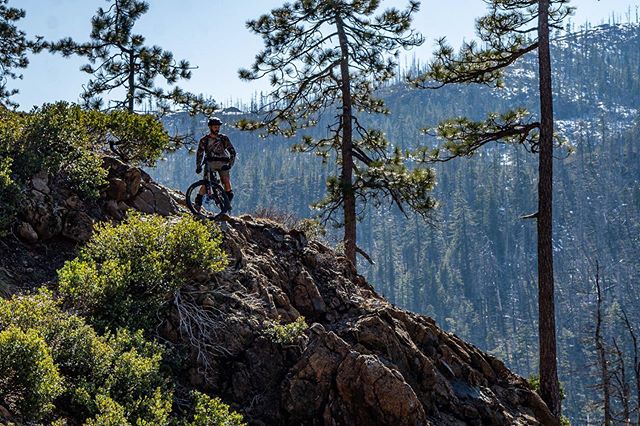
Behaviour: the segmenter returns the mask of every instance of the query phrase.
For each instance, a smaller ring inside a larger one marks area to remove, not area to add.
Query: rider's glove
[[[196,174],[200,174],[202,171],[202,166],[200,165],[199,164],[196,168]]]
[[[221,168],[222,171],[225,171],[230,170],[231,166],[232,165],[227,164],[225,166],[224,164]]]

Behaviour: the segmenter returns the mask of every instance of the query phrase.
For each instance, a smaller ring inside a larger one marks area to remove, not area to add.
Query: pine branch
[[[538,130],[540,126],[540,122],[526,122],[525,119],[528,115],[527,110],[519,109],[500,115],[491,113],[488,118],[480,122],[476,122],[463,118],[451,119],[438,124],[435,130],[425,130],[425,133],[429,134],[445,141],[442,145],[433,149],[421,148],[414,153],[414,157],[423,163],[438,162],[446,162],[458,157],[471,156],[482,147],[491,142],[499,142],[524,145],[529,144],[534,152],[537,148],[537,136],[531,135],[533,131]]]

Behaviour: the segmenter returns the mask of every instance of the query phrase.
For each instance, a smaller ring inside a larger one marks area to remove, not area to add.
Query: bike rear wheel
[[[208,180],[200,180],[190,185],[186,192],[186,202],[189,209],[196,216],[206,219],[214,219],[218,216],[228,212],[230,205],[227,194],[220,185],[212,185]],[[196,202],[196,198],[204,185],[206,191],[202,198],[200,206]]]

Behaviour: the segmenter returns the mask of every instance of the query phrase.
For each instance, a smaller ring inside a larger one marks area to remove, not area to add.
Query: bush
[[[228,405],[224,404],[219,398],[212,398],[200,392],[194,391],[193,394],[195,398],[195,411],[193,421],[186,423],[185,426],[242,426],[246,425],[243,421],[243,416],[235,412],[231,412]]]
[[[91,426],[156,425],[178,424],[183,425],[216,425],[235,426],[244,425],[241,415],[233,412],[217,398],[194,392],[194,408],[192,421],[187,421],[184,414],[172,413],[173,396],[167,372],[163,366],[164,350],[159,344],[145,339],[142,331],[132,332],[125,329],[100,336],[78,316],[62,311],[60,305],[46,289],[35,295],[15,296],[10,300],[0,299],[0,402],[18,414],[38,421],[56,409],[55,414],[71,413],[70,424],[83,424]],[[58,419],[59,424],[65,424],[63,419]]]
[[[106,370],[108,362],[109,348],[98,336],[96,332],[79,317],[68,314],[61,310],[60,303],[54,299],[49,291],[42,289],[39,293],[26,296],[14,296],[11,300],[0,299],[0,329],[12,326],[16,326],[23,330],[36,329],[51,348],[54,361],[64,376],[71,379],[69,385],[74,386],[74,377],[87,377]]]
[[[93,110],[86,112],[86,124],[93,136],[93,144],[98,150],[107,148],[124,161],[138,164],[153,165],[163,152],[170,148],[170,139],[161,122],[151,115],[142,115],[131,113],[125,110],[116,110],[106,113]]]
[[[11,224],[14,222],[17,211],[18,200],[20,199],[20,187],[12,180],[12,158],[0,158],[0,237],[4,235]]]
[[[65,411],[72,412],[78,421],[98,415],[95,420],[107,418],[99,416],[105,407],[118,405],[124,408],[128,420],[135,424],[166,424],[171,411],[172,395],[168,387],[167,379],[161,369],[164,351],[159,344],[145,340],[141,331],[133,333],[126,330],[120,330],[113,334],[99,335],[79,317],[62,311],[59,304],[48,291],[43,290],[38,294],[26,296],[15,296],[10,300],[0,300],[0,330],[19,330],[25,333],[36,333],[45,345],[53,364],[64,380],[66,389],[58,400],[65,404]],[[113,404],[104,402],[107,397]],[[16,360],[21,360],[22,356],[17,356]]]
[[[98,153],[93,150],[90,143],[91,137],[89,130],[86,125],[85,113],[79,106],[69,104],[65,102],[59,102],[55,104],[46,104],[42,107],[34,109],[25,120],[18,144],[19,152],[15,153],[16,170],[21,170],[22,177],[26,179],[43,170],[50,175],[59,176],[69,184],[72,189],[87,197],[97,197],[99,193],[98,189],[106,183],[106,170],[102,169]]]
[[[300,315],[295,322],[284,325],[274,322],[267,322],[265,329],[265,334],[274,342],[278,344],[285,345],[295,344],[308,328],[307,324],[304,317]]]
[[[24,331],[14,326],[11,326],[0,332],[0,400],[14,413],[31,420],[39,420],[53,409],[53,400],[62,393],[62,380],[54,363],[48,346],[36,330],[31,329]]]
[[[195,274],[201,272],[211,273],[222,270],[226,264],[226,256],[220,247],[222,234],[215,225],[201,223],[189,215],[174,221],[158,216],[146,216],[132,215],[124,222],[118,225],[105,224],[98,226],[91,240],[82,250],[78,258],[65,264],[58,274],[61,293],[81,312],[90,316],[94,324],[102,328],[127,327],[131,329],[149,329],[153,324],[158,311],[169,295],[184,285]]]
[[[97,398],[98,413],[94,418],[90,419],[84,423],[84,426],[131,426],[131,423],[127,419],[125,412],[125,408],[107,396],[101,395]]]

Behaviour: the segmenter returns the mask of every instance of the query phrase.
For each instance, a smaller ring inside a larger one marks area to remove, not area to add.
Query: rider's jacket
[[[206,153],[206,159],[209,161],[219,161],[228,162],[230,166],[233,166],[236,156],[236,152],[228,137],[225,135],[220,133],[216,135],[208,134],[200,139],[196,155],[196,165],[202,164],[203,157]]]

